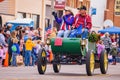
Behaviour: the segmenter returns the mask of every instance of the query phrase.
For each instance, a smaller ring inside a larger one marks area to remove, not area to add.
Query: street
[[[37,70],[37,66],[31,67],[32,66],[28,67],[21,66],[17,67],[3,67],[1,68],[0,66],[0,80],[114,80],[112,79],[116,80],[120,80],[120,64],[115,65],[117,66],[112,65],[109,65],[109,69],[107,74],[104,75],[100,73],[100,69],[95,69],[94,74],[93,76],[87,76],[86,74],[85,65],[62,65],[60,73],[57,74],[53,72],[53,69],[51,64],[50,63],[47,67],[47,69],[45,75],[39,75]]]

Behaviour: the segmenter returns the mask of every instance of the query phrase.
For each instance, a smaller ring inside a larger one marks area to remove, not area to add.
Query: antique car
[[[100,58],[98,57],[96,44],[94,41],[94,43],[84,40],[83,40],[80,38],[51,38],[53,39],[49,39],[51,40],[46,42],[50,43],[51,49],[54,56],[54,58],[52,62],[53,66],[53,69],[55,73],[59,73],[60,71],[61,66],[63,61],[66,61],[66,65],[67,63],[72,64],[73,64],[73,62],[77,64],[86,64],[86,71],[88,76],[92,76],[94,71],[94,69],[99,68],[100,68],[100,70],[102,74],[106,74],[108,69],[108,56],[106,51],[104,50],[101,52],[100,57]],[[38,55],[38,62],[37,66],[39,74],[44,74],[46,70],[47,63],[47,59],[46,52],[43,47],[43,49],[41,49]],[[88,43],[88,44],[86,43],[87,41]],[[88,46],[88,51],[87,49]]]

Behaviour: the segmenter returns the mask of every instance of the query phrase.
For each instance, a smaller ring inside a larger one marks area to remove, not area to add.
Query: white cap
[[[10,31],[7,31],[6,34],[10,35]]]
[[[13,25],[9,23],[8,25],[7,23],[7,26],[11,26]]]

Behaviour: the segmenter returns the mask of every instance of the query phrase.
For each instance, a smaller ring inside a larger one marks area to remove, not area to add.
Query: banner
[[[65,7],[65,0],[55,0],[55,4],[54,8],[57,10],[63,10]]]
[[[115,0],[115,15],[120,15],[120,0]]]
[[[0,0],[0,2],[1,2],[5,0]]]

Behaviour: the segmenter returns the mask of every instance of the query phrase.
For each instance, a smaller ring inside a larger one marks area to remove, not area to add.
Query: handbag
[[[23,56],[21,55],[17,55],[16,59],[16,63],[19,64],[23,64]]]

